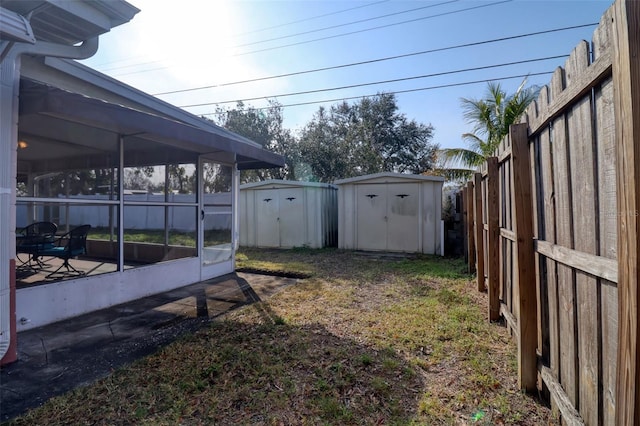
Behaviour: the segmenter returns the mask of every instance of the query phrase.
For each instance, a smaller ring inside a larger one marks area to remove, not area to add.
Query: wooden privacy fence
[[[488,292],[488,314],[491,321],[503,318],[517,340],[519,385],[527,391],[542,390],[566,424],[609,425],[640,425],[640,343],[638,339],[638,300],[640,209],[640,1],[617,0],[602,18],[591,43],[583,42],[576,47],[563,67],[556,70],[549,85],[541,90],[538,100],[530,105],[522,122],[511,127],[510,132],[496,152],[462,190],[469,269],[477,272],[477,288]]]

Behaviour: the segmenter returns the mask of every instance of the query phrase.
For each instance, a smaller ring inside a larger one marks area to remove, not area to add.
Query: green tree
[[[526,79],[524,79],[514,94],[508,95],[498,82],[489,82],[485,96],[481,99],[461,98],[464,119],[473,126],[472,132],[462,134],[462,139],[468,143],[469,148],[453,148],[440,150],[439,154],[444,165],[442,172],[449,180],[465,180],[469,179],[486,158],[492,155],[509,131],[510,126],[517,123],[525,112],[529,104],[538,97],[539,88],[535,86],[525,87]]]
[[[369,98],[364,98],[353,104],[344,102],[331,106],[328,111],[322,106],[303,130],[300,141],[301,154],[313,176],[313,180],[331,182],[338,179],[380,172],[422,173],[433,169],[437,146],[431,142],[434,127],[410,120],[403,114],[399,113],[395,95],[383,93]]]
[[[275,101],[269,101],[270,107],[265,110],[247,106],[242,102],[238,102],[235,108],[228,111],[218,107],[216,124],[260,144],[266,149],[284,156],[285,160],[285,167],[279,168],[253,170],[241,171],[241,183],[271,179],[283,179],[296,180],[296,170],[295,166],[300,160],[297,140],[289,130],[284,128],[283,121],[282,105]]]

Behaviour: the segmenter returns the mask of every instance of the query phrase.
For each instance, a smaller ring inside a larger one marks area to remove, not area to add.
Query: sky
[[[297,133],[322,106],[329,107],[344,100],[352,104],[363,97],[383,92],[395,93],[400,113],[412,120],[435,127],[433,141],[442,148],[467,147],[460,135],[473,129],[463,118],[460,98],[481,99],[485,94],[488,80],[499,81],[508,93],[513,93],[528,74],[527,85],[547,85],[554,69],[564,64],[569,54],[581,40],[591,41],[593,32],[612,0],[539,1],[535,0],[406,0],[333,1],[297,0],[182,0],[175,2],[152,0],[129,0],[140,12],[129,22],[100,37],[99,53],[82,63],[197,115],[212,116],[217,107],[233,108],[238,100],[256,108],[267,107],[269,98],[283,104],[284,126]]]

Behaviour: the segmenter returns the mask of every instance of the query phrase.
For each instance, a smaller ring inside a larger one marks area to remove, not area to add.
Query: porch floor
[[[48,275],[62,265],[63,260],[58,258],[48,257],[44,259],[44,267],[31,268],[24,265],[20,265],[22,259],[19,256],[16,272],[16,284],[18,288],[49,283],[62,280],[75,279],[81,275],[74,274],[65,274],[66,268],[60,269],[60,274],[50,277]],[[71,259],[69,262],[74,268],[88,276],[113,272],[117,271],[117,263],[111,260],[99,259],[87,257]],[[140,264],[125,263],[124,269],[130,269]]]
[[[241,306],[265,300],[286,286],[294,284],[296,279],[244,273],[234,273],[144,298],[34,329],[18,333],[18,362],[0,368],[0,421],[8,420],[44,403],[50,398],[67,392],[77,387],[88,385],[99,379],[107,376],[115,369],[152,353],[183,335],[205,326],[213,319]]]

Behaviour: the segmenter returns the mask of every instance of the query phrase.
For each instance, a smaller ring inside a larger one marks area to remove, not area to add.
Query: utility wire
[[[341,10],[327,13],[285,23],[279,24],[272,26],[249,31],[243,33],[235,34],[234,37],[237,37],[256,33],[279,28],[291,25],[309,21],[325,17],[339,14],[350,11],[368,7],[387,2],[390,0],[383,0],[363,5]]]
[[[400,22],[350,32],[303,41],[284,45],[267,48],[231,55],[228,57],[237,57],[257,53],[285,48],[320,41],[347,36],[370,31],[419,21],[439,17],[497,5],[514,1],[515,0],[503,0],[492,3],[484,4],[478,6],[470,7],[428,16]],[[162,67],[150,68],[148,69],[123,73],[113,75],[116,77],[154,71],[167,68],[166,65]],[[129,67],[131,66],[124,66],[121,68]],[[102,71],[114,70],[113,69],[104,70]]]
[[[499,81],[520,78],[526,78],[532,76],[551,75],[555,71],[548,71],[546,72],[542,72],[508,76],[495,78],[448,84],[432,86],[427,87],[385,92],[382,93],[399,94],[408,93],[446,88],[469,85],[484,83],[491,81]],[[315,101],[304,102],[292,104],[253,108],[256,110],[265,110],[282,107],[282,108],[334,102],[374,97],[379,95],[380,93],[375,94],[338,98]],[[198,114],[204,116],[219,115],[219,112],[214,112],[210,113]]]
[[[518,35],[499,38],[433,49],[381,58],[358,62],[294,72],[272,76],[263,77],[214,85],[203,86],[157,93],[152,95],[157,96],[179,93],[208,89],[254,82],[306,74],[363,65],[426,54],[463,48],[499,42],[521,38],[586,27],[597,25],[597,23],[591,23],[580,25],[553,29]]]
[[[460,1],[461,0],[450,0],[440,3],[433,4],[416,8],[374,17],[364,19],[331,26],[282,36],[247,43],[235,46],[236,47],[243,47],[275,41],[299,36],[338,28],[376,20],[408,13],[444,5]]]
[[[459,13],[473,10],[497,5],[514,1],[515,0],[502,0],[491,3],[455,10],[413,19],[390,24],[383,25],[350,32],[333,35],[289,44],[256,50],[232,55],[234,57],[241,56],[268,51],[280,49],[318,41],[320,41],[347,36],[391,27],[420,21]]]
[[[475,71],[521,64],[536,62],[562,58],[566,58],[568,55],[553,56],[498,64],[456,70],[416,76],[394,79],[350,85],[331,88],[319,89],[275,95],[224,101],[184,105],[178,106],[182,108],[199,107],[203,106],[216,105],[249,101],[272,98],[277,98],[324,92],[348,89],[352,88],[383,84],[440,76],[466,72]]]
[[[335,15],[354,10],[365,8],[390,1],[391,0],[382,0],[379,1],[359,6],[314,16],[290,22],[280,24],[269,27],[252,30],[242,33],[232,35],[232,37],[240,37],[246,35],[282,27],[294,24],[312,20],[333,15]],[[158,60],[123,66],[104,69],[103,71],[107,71],[117,69],[147,64],[161,62]],[[98,65],[98,67],[121,62],[127,61],[131,59],[135,59],[137,57],[131,57],[123,59],[103,63]]]

